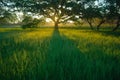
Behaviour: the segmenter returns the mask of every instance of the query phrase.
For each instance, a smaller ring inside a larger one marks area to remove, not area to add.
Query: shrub
[[[41,26],[38,26],[42,23],[44,23],[44,20],[40,19],[34,19],[34,20],[28,23],[24,23],[22,26],[23,29],[30,28],[37,28]]]

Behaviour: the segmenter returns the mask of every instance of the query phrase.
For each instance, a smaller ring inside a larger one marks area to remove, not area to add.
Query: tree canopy
[[[74,1],[70,0],[16,0],[18,1],[14,0],[13,1],[15,2],[13,2],[15,6],[19,9],[20,9],[26,12],[27,10],[27,12],[31,12],[37,14],[42,15],[47,18],[50,18],[54,23],[56,28],[58,28],[58,24],[63,23],[69,20],[74,20],[75,16],[74,12],[73,11],[74,7],[76,7],[77,2],[73,0]]]
[[[120,1],[118,0],[86,0],[0,0],[0,9],[1,11],[0,16],[2,16],[6,14],[3,12],[7,10],[10,14],[10,12],[21,11],[25,13],[31,12],[33,14],[37,15],[41,15],[45,18],[50,18],[54,23],[55,28],[57,29],[59,24],[62,23],[64,23],[71,20],[72,21],[78,21],[80,19],[85,20],[90,25],[91,29],[93,29],[93,25],[94,21],[96,18],[100,20],[96,26],[98,31],[100,27],[105,21],[111,20],[109,19],[114,19],[118,22],[116,22],[116,27],[112,30],[116,30],[120,25]],[[3,9],[5,10],[2,10]]]

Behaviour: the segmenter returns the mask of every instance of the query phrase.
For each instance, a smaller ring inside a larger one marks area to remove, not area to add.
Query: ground
[[[30,29],[23,30],[19,28],[0,28],[0,80],[120,80],[120,32],[110,32],[106,30],[97,32],[89,30],[73,29],[62,28],[58,30],[55,30],[51,28]]]

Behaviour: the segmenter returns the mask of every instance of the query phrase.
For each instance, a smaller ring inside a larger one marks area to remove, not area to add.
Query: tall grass
[[[0,80],[119,80],[120,78],[120,41],[120,37],[119,36],[111,35],[110,34],[104,35],[104,33],[87,30],[67,29],[63,29],[55,30],[47,28],[45,29],[24,30],[21,30],[17,31],[10,29],[9,31],[4,29],[0,31]]]

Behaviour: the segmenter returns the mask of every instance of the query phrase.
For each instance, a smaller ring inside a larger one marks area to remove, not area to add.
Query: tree
[[[24,19],[22,21],[23,24],[27,24],[32,22],[34,19],[33,20],[32,16],[24,16]]]
[[[96,16],[95,2],[94,4],[95,0],[77,0],[78,5],[77,6],[76,8],[75,6],[75,11],[74,11],[77,16],[79,16],[80,19],[81,17],[81,19],[86,21],[90,26],[90,27],[93,31],[93,25],[94,19]]]
[[[103,4],[100,8],[99,6],[95,9],[97,10],[96,13],[96,18],[99,19],[98,23],[96,27],[97,27],[97,30],[99,30],[102,24],[105,23],[105,22],[107,18],[107,11],[106,6],[103,6]]]
[[[7,23],[12,23],[16,21],[17,21],[17,17],[16,13],[11,10],[12,7],[11,4],[7,4],[11,1],[7,0],[0,0],[0,23],[4,24]]]
[[[16,7],[17,7],[24,11],[35,13],[41,15],[42,15],[46,18],[50,18],[54,23],[55,28],[58,29],[58,25],[61,23],[63,23],[69,20],[74,20],[75,15],[74,15],[73,11],[73,7],[77,5],[76,4],[77,2],[73,0],[13,0],[14,3]]]
[[[24,18],[22,22],[23,23],[22,27],[23,29],[30,28],[38,28],[40,24],[44,24],[45,22],[44,18],[39,18],[41,19],[34,18],[31,16],[27,16],[29,15],[25,16],[24,17]]]
[[[108,17],[110,18],[117,19],[115,28],[112,30],[115,31],[119,28],[120,24],[120,0],[105,0],[108,7],[108,12],[109,10]]]
[[[18,19],[17,20],[17,15],[16,14],[12,12],[4,11],[1,16],[0,19],[1,22],[0,23],[4,24],[7,23],[15,23]]]
[[[98,31],[100,27],[106,20],[106,6],[101,4],[99,1],[93,0],[89,0],[87,3],[86,2],[82,12],[83,18],[90,26],[90,27],[93,31],[94,27],[93,29],[93,24],[96,23],[96,26],[96,27]],[[95,4],[97,1],[97,5]],[[98,21],[96,22],[96,18]]]
[[[97,30],[99,30],[102,24],[105,23],[106,19],[107,21],[107,8],[105,3],[104,5],[105,1],[103,0],[104,1],[99,0],[95,0],[94,3],[93,5],[92,3],[93,8],[91,9],[92,13],[91,17],[92,15],[94,20],[95,19],[96,22],[95,22]]]
[[[84,9],[83,14],[83,19],[89,24],[91,29],[93,30],[93,24],[91,24],[95,21],[94,20],[96,14],[94,14],[94,8],[93,10],[92,6],[89,7]]]

